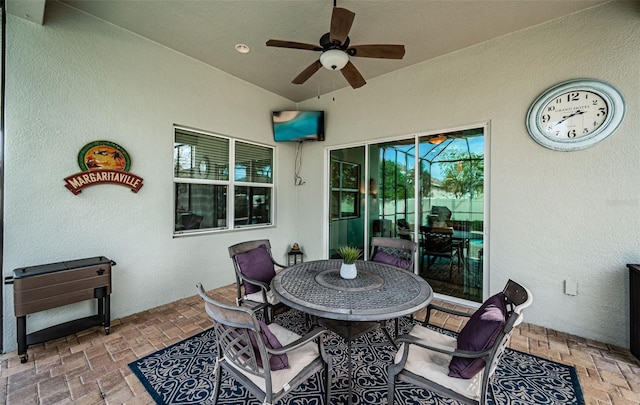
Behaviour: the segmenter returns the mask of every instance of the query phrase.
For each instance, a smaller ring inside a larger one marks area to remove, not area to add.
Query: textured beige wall
[[[295,200],[287,197],[293,194],[293,145],[278,144],[275,175],[278,180],[277,228],[178,238],[172,238],[173,224],[172,148],[174,123],[272,145],[271,109],[291,108],[292,103],[203,64],[57,3],[48,4],[46,23],[42,26],[8,15],[6,146],[4,272],[8,276],[18,267],[103,255],[117,262],[113,272],[112,318],[117,318],[195,294],[195,283],[202,282],[208,289],[234,282],[233,269],[227,251],[228,245],[249,239],[270,238],[276,256],[282,260],[295,232]],[[101,138],[122,145],[132,157],[131,172],[144,178],[144,185],[137,195],[122,186],[104,185],[89,187],[76,197],[64,187],[64,178],[79,171],[76,155],[85,144]],[[29,316],[28,327],[31,331],[90,312],[95,304],[88,302]],[[5,351],[16,347],[12,286],[4,286]]]
[[[372,80],[359,90],[348,89],[305,102],[303,107],[327,110],[326,143],[306,145],[302,174],[307,182],[298,192],[300,233],[298,239],[320,257],[324,251],[314,235],[324,232],[322,216],[310,216],[307,212],[321,212],[323,208],[323,185],[326,179],[318,168],[325,164],[322,151],[325,147],[447,129],[474,123],[490,122],[489,183],[489,292],[497,292],[510,277],[532,289],[536,301],[525,315],[525,321],[574,334],[628,347],[628,278],[625,263],[640,263],[640,138],[640,7],[638,2],[615,2],[488,42]],[[528,136],[525,124],[527,110],[536,97],[547,88],[565,80],[584,77],[600,79],[616,86],[626,99],[627,115],[617,132],[598,146],[578,152],[556,152],[541,147]],[[563,293],[564,279],[578,282],[578,296],[570,296]]]
[[[325,148],[446,129],[474,123],[490,122],[490,253],[490,291],[497,291],[510,277],[530,287],[536,298],[525,321],[628,347],[628,301],[626,263],[640,262],[640,172],[638,168],[640,121],[640,13],[637,2],[613,3],[486,43],[370,81],[363,89],[339,91],[299,106],[327,110],[327,142],[304,145],[301,175],[307,183],[293,187],[294,145],[280,144],[277,148],[277,228],[172,239],[172,127],[174,123],[271,144],[270,109],[291,108],[294,104],[214,69],[56,3],[49,3],[44,27],[8,16],[4,276],[17,267],[104,254],[115,261],[112,316],[116,318],[194,294],[194,283],[201,280],[208,289],[234,281],[226,246],[246,239],[269,238],[281,258],[290,242],[299,241],[309,259],[323,257],[325,161]],[[528,137],[524,123],[527,109],[536,96],[554,83],[578,77],[592,77],[613,83],[627,100],[628,115],[617,133],[600,145],[584,151],[567,153],[545,150]],[[95,186],[74,197],[64,186],[63,178],[78,171],[76,156],[82,145],[97,139],[113,140],[126,148],[133,158],[132,172],[144,178],[146,184],[137,195],[120,186]],[[88,303],[29,317],[29,329],[36,329],[91,309]],[[5,351],[16,346],[11,286],[5,286]],[[579,295],[572,297],[562,293],[564,279],[578,281]]]

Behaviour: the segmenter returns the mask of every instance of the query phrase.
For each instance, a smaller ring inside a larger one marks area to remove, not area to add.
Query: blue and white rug
[[[133,362],[128,365],[158,404],[212,404],[211,396],[214,383],[215,335],[211,329]],[[489,403],[520,405],[525,404],[565,404],[585,405],[575,368],[516,351],[507,349],[497,369],[494,384],[497,401]],[[386,368],[393,360],[396,350],[389,345],[384,335],[379,329],[356,340],[352,346],[354,405],[381,404],[386,403],[387,374]],[[349,378],[346,365],[347,345],[338,335],[332,334],[325,340],[328,353],[333,356],[332,403],[346,403]],[[287,405],[324,405],[322,373],[318,374],[285,396],[278,404]],[[417,404],[458,404],[456,402],[406,383],[396,383],[396,404],[410,405]],[[260,405],[259,401],[224,372],[219,403],[239,405]],[[287,328],[302,334],[305,323],[303,314],[294,310],[290,310],[276,317],[275,322]],[[401,322],[401,332],[409,330],[411,326],[410,321]]]

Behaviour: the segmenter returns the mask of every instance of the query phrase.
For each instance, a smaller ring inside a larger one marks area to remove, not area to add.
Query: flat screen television
[[[324,111],[273,111],[273,124],[274,140],[277,142],[292,142],[315,141],[324,141]]]

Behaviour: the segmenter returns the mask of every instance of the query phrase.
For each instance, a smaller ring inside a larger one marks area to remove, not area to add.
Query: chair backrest
[[[508,310],[509,310],[519,315],[515,321],[514,327],[518,325],[522,322],[522,311],[526,308],[531,305],[533,298],[531,292],[525,287],[511,280],[509,280],[505,286],[503,293],[504,293]]]
[[[273,259],[271,252],[271,246],[269,240],[265,239],[260,240],[256,240],[243,242],[233,245],[228,248],[229,255],[233,262],[236,274],[237,283],[242,284],[243,280],[240,276],[247,272],[242,270],[238,262],[237,256],[241,254],[246,253],[260,247],[260,246],[264,245],[269,255],[270,259],[272,263],[277,264]]]
[[[271,247],[269,239],[263,239],[261,240],[256,240],[243,242],[233,245],[228,248],[229,255],[233,260],[236,255],[250,251],[262,245],[265,245],[268,251],[271,252]]]
[[[229,255],[233,262],[236,281],[237,298],[239,305],[243,299],[242,287],[244,286],[246,294],[250,294],[258,291],[262,288],[264,289],[268,284],[273,276],[275,276],[274,265],[280,267],[284,267],[274,261],[271,252],[271,246],[269,240],[263,239],[243,242],[233,245],[228,248]],[[238,256],[258,248],[262,246],[265,247],[272,265],[268,266],[263,252],[257,256],[260,263],[257,266],[248,268],[247,260],[240,260]],[[251,282],[244,279],[258,280],[258,282]],[[245,264],[243,269],[240,263],[241,261]],[[263,283],[263,287],[259,286],[259,283]]]
[[[206,312],[213,320],[218,349],[218,359],[224,359],[239,369],[248,373],[267,379],[269,387],[271,378],[269,367],[260,367],[256,357],[261,356],[261,364],[266,365],[270,364],[263,339],[260,332],[260,325],[253,311],[248,308],[230,305],[214,300],[207,293],[199,282],[196,287],[198,294],[204,299]],[[256,343],[257,349],[253,347],[251,335]]]
[[[505,298],[505,304],[507,308],[507,315],[505,325],[503,329],[497,338],[490,356],[491,361],[486,368],[489,372],[483,376],[483,380],[486,378],[489,382],[494,374],[501,357],[506,349],[512,334],[514,327],[518,325],[522,322],[522,311],[526,308],[531,305],[533,298],[531,293],[528,289],[509,279],[503,290]]]
[[[421,246],[425,249],[425,253],[451,253],[453,249],[453,228],[435,228],[422,226],[420,227],[421,239]]]
[[[380,251],[397,258],[404,259],[403,264],[401,267],[407,269],[413,267],[413,258],[418,246],[415,242],[405,239],[400,239],[384,237],[373,237],[371,241],[371,252],[369,260],[376,261],[375,256]]]

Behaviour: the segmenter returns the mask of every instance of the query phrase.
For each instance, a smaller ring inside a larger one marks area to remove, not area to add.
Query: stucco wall
[[[4,275],[10,275],[18,267],[103,255],[117,262],[113,272],[112,319],[194,295],[196,282],[202,282],[208,289],[234,282],[233,269],[227,251],[228,245],[249,239],[270,238],[277,259],[282,260],[295,232],[295,199],[287,198],[293,194],[293,145],[279,144],[276,149],[277,227],[214,235],[173,238],[173,213],[172,158],[173,123],[272,145],[271,109],[292,108],[291,102],[161,46],[54,2],[47,5],[46,24],[42,26],[8,15],[7,66]],[[132,157],[131,172],[144,178],[144,185],[137,195],[118,185],[91,186],[75,196],[64,187],[64,178],[79,171],[76,155],[85,144],[100,139],[113,141],[124,147]],[[27,324],[30,331],[91,312],[95,304],[87,302],[29,316]],[[16,349],[12,286],[4,286],[5,350]]]
[[[246,239],[269,238],[280,259],[291,242],[300,242],[308,258],[322,258],[326,250],[318,235],[327,236],[324,224],[325,147],[447,129],[473,123],[490,123],[489,170],[490,291],[498,291],[510,277],[531,288],[536,301],[526,314],[525,321],[628,347],[628,300],[626,263],[640,262],[640,174],[639,166],[640,24],[638,2],[613,3],[526,30],[372,80],[360,90],[347,89],[303,103],[298,107],[327,110],[326,142],[304,144],[301,174],[306,184],[293,187],[294,145],[278,144],[276,162],[277,228],[172,239],[172,127],[174,123],[268,144],[272,143],[269,110],[292,108],[293,103],[153,43],[55,3],[49,4],[43,27],[9,15],[7,67],[4,276],[17,267],[99,255],[115,259],[111,317],[117,318],[194,294],[194,284],[200,280],[209,289],[234,281],[227,246]],[[593,77],[612,83],[625,95],[628,113],[618,132],[599,146],[584,151],[565,153],[544,149],[528,137],[524,122],[528,107],[538,94],[555,83],[576,77]],[[144,186],[137,195],[122,187],[110,185],[90,187],[77,197],[64,188],[63,178],[78,171],[76,156],[83,144],[102,138],[121,144],[133,156],[132,172],[144,178]],[[29,317],[29,328],[36,329],[90,310],[93,305],[86,303]],[[16,347],[11,286],[4,286],[5,351]],[[579,282],[577,297],[562,294],[565,278]]]
[[[323,149],[330,146],[447,129],[473,123],[490,122],[489,169],[489,291],[497,292],[510,277],[530,287],[535,302],[525,315],[525,321],[589,338],[628,347],[628,279],[626,263],[640,263],[640,158],[640,115],[640,7],[638,2],[615,2],[516,33],[372,80],[359,90],[346,89],[321,98],[308,100],[303,107],[328,110],[325,144],[307,144],[301,174],[307,182],[298,196],[300,228],[307,231],[297,239],[314,254],[323,254],[323,248],[310,236],[323,232],[323,218],[306,215],[323,209],[322,187],[325,181],[317,167],[323,166]],[[548,87],[565,80],[584,77],[595,78],[611,83],[620,90],[626,99],[627,116],[617,132],[598,146],[578,152],[558,152],[542,148],[530,138],[525,127],[526,113],[533,100]],[[564,295],[563,280],[578,281],[578,296]]]

